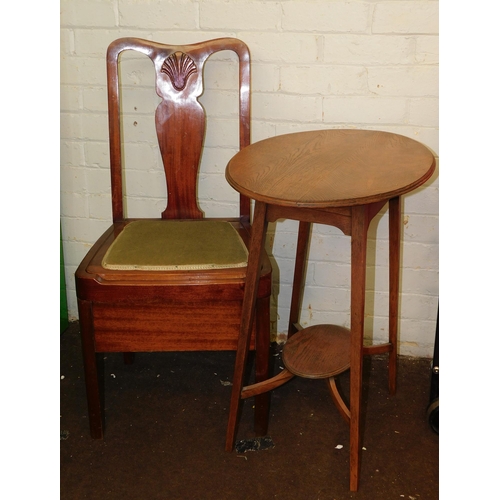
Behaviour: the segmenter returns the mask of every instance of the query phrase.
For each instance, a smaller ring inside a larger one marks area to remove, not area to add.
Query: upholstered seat
[[[140,220],[131,222],[124,229],[109,248],[104,257],[102,263],[103,267],[107,269],[126,270],[155,270],[159,271],[178,270],[223,269],[246,267],[248,256],[248,250],[238,233],[229,222],[223,221]]]

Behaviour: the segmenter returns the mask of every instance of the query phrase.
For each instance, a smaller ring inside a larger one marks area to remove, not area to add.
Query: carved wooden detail
[[[186,87],[187,81],[190,75],[197,72],[197,67],[191,57],[184,53],[180,52],[176,52],[171,54],[164,62],[160,71],[168,75],[174,88],[178,91],[182,90]]]

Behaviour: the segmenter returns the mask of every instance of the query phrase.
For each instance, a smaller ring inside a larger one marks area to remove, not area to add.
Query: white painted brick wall
[[[420,140],[438,154],[438,0],[267,1],[251,0],[102,0],[61,0],[61,214],[70,318],[77,318],[74,273],[83,256],[111,221],[106,92],[105,53],[109,42],[123,36],[135,36],[170,43],[191,43],[222,36],[235,36],[248,43],[252,57],[252,141],[295,131],[339,127],[374,129],[398,133]],[[404,197],[405,220],[403,238],[400,322],[400,354],[432,357],[439,290],[438,285],[438,186],[437,173],[424,187]],[[123,66],[127,96],[125,124],[128,193],[127,206],[131,216],[156,217],[164,208],[165,189],[153,124],[147,120],[158,102],[150,93],[154,82],[149,60],[125,55]],[[207,149],[201,167],[200,204],[208,215],[236,214],[237,194],[223,182],[224,166],[237,150],[237,131],[234,125],[237,97],[234,91],[237,79],[233,54],[214,57],[206,69],[207,92],[200,99],[210,114],[206,140]],[[336,228],[314,225],[302,312],[302,324],[335,323],[349,325],[350,241]],[[370,231],[367,286],[367,340],[384,341],[387,335],[388,271],[387,209],[373,221]],[[287,330],[297,226],[297,221],[280,221],[270,226],[267,245],[271,249],[276,281],[273,292],[273,329],[280,336]]]

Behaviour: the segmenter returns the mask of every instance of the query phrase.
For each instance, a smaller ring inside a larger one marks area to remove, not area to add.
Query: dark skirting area
[[[400,357],[398,361],[398,388],[395,396],[388,395],[386,356],[366,357],[364,363],[364,373],[361,471],[359,492],[349,492],[349,429],[333,404],[324,381],[295,378],[272,393],[268,436],[260,450],[226,453],[224,447],[235,352],[137,353],[133,364],[124,364],[122,354],[103,354],[102,374],[105,386],[105,436],[103,440],[92,440],[89,432],[82,358],[78,323],[72,323],[61,337],[61,460],[61,499],[208,500],[278,499],[289,500],[398,499],[429,500],[438,499],[438,472],[439,438],[429,424],[427,413],[431,384],[431,360]],[[243,405],[237,440],[254,439],[252,405],[254,400],[249,398]],[[338,379],[343,394],[348,394],[349,379],[346,371]],[[280,346],[273,346],[275,373],[281,367]]]

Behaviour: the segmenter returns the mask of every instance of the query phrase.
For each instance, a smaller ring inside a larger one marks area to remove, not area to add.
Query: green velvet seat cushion
[[[246,267],[248,258],[248,251],[238,232],[229,222],[217,221],[140,220],[129,223],[112,244],[104,256],[102,263],[104,268],[119,270],[192,270],[232,268]]]

